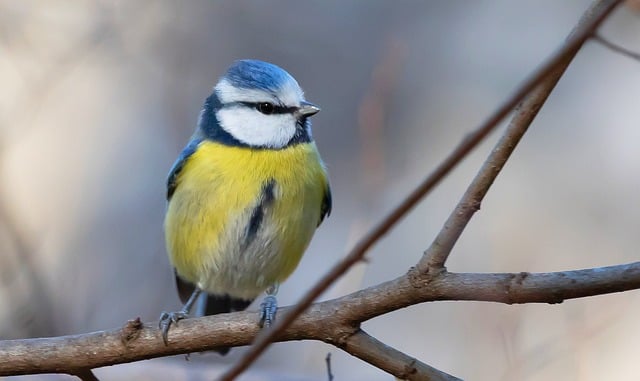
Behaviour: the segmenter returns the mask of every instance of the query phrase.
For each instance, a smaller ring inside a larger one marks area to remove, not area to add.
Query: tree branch
[[[444,265],[454,246],[474,214],[480,209],[481,202],[486,194],[552,91],[585,41],[593,34],[598,26],[614,8],[618,1],[612,0],[596,1],[585,13],[578,24],[569,35],[563,47],[556,52],[531,78],[523,87],[530,90],[517,92],[517,96],[528,94],[518,106],[505,133],[497,143],[489,156],[446,221],[443,227],[418,264],[419,271],[439,271]]]
[[[332,381],[334,380],[334,376],[331,369],[331,352],[330,352],[326,354],[325,360],[327,371],[328,381]]]
[[[268,346],[273,341],[287,329],[313,302],[320,295],[350,268],[362,259],[368,250],[400,220],[462,160],[473,148],[477,146],[522,99],[544,81],[536,94],[543,94],[545,88],[550,86],[549,92],[555,83],[547,78],[560,77],[569,63],[583,44],[621,0],[600,0],[594,2],[584,14],[563,46],[554,54],[531,76],[479,127],[464,140],[460,144],[406,199],[378,224],[348,253],[346,257],[331,268],[301,299],[287,314],[281,313],[274,326],[260,334],[251,349],[220,378],[224,381],[231,381],[251,365]],[[428,250],[418,266],[423,269],[443,267],[451,249],[478,206],[480,201],[499,172],[501,166],[494,169],[495,174],[482,174],[486,179],[486,189],[483,194],[481,189],[472,191],[477,197],[477,203],[469,203],[465,208],[466,213],[453,225],[445,225],[441,234],[448,237],[435,240],[432,247],[439,250]],[[539,109],[533,100],[540,95],[530,97],[530,102],[520,108],[519,114],[530,114],[531,121]],[[451,233],[446,232],[453,226]],[[443,243],[444,247],[438,248]],[[504,160],[508,158],[508,152]],[[518,140],[512,139],[514,143]]]
[[[602,36],[598,34],[593,34],[593,40],[601,44],[610,50],[628,57],[637,61],[640,61],[640,53],[637,53],[623,47],[608,40]]]
[[[540,303],[557,304],[565,300],[631,290],[640,288],[640,261],[628,264],[569,271],[542,273],[456,273],[444,271],[435,276],[421,273],[416,269],[412,269],[404,276],[346,296],[337,300],[343,303],[340,308],[347,311],[341,317],[346,320],[355,319],[360,322],[415,304],[434,301],[455,300],[494,302],[509,304]],[[392,303],[381,303],[371,297],[396,301]],[[361,303],[368,307],[357,307]]]
[[[383,344],[360,329],[361,323],[377,316],[419,303],[441,300],[470,300],[506,303],[559,303],[566,299],[575,298],[640,288],[640,262],[602,268],[550,273],[479,274],[475,273],[448,273],[444,266],[449,253],[517,143],[541,107],[544,100],[580,47],[620,0],[603,0],[595,3],[585,14],[565,44],[477,129],[472,133],[390,214],[362,239],[346,257],[332,268],[295,306],[279,309],[280,318],[271,329],[262,331],[252,349],[223,376],[223,380],[232,380],[251,364],[273,340],[319,340],[335,345],[352,354],[401,378],[413,380],[451,380],[455,378]],[[89,379],[94,376],[89,369],[157,357],[210,350],[223,346],[249,345],[260,331],[254,312],[242,312],[181,321],[172,328],[169,344],[165,346],[155,324],[142,324],[139,319],[129,321],[123,328],[74,336],[4,341],[0,342],[0,376],[42,373],[66,373]],[[367,251],[402,218],[481,141],[486,137],[507,114],[532,90],[531,95],[520,105],[504,137],[499,142],[436,239],[415,268],[398,278],[337,299],[311,305],[315,299],[354,264],[361,260]]]
[[[428,380],[456,379],[430,367],[383,344],[365,334],[359,327],[360,323],[378,316],[419,303],[444,300],[467,300],[506,303],[559,303],[564,300],[624,291],[640,288],[640,261],[629,264],[580,270],[545,273],[453,273],[443,271],[436,276],[421,273],[414,269],[396,279],[335,299],[315,304],[282,333],[278,340],[285,341],[312,339],[332,344],[401,378],[410,375],[412,368],[429,376]],[[169,345],[165,346],[156,322],[143,324],[137,319],[129,321],[123,328],[71,336],[0,341],[0,376],[47,373],[78,374],[80,369],[88,369],[164,356],[211,350],[223,346],[249,345],[259,330],[256,313],[245,311],[184,320],[172,327]],[[286,312],[292,307],[281,309]]]
[[[445,373],[403,353],[383,343],[361,330],[359,330],[347,339],[342,346],[336,345],[356,357],[381,369],[393,375],[400,380],[421,381],[427,380],[434,381],[460,381],[460,379]]]

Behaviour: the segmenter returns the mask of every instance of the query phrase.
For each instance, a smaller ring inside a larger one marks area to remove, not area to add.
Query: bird
[[[263,327],[271,326],[275,320],[278,288],[297,267],[317,228],[331,212],[332,198],[327,171],[312,136],[310,117],[319,112],[321,108],[306,100],[299,84],[288,72],[276,65],[259,60],[247,59],[234,62],[219,80],[206,100],[200,113],[195,131],[169,172],[167,180],[167,204],[164,225],[166,246],[170,262],[174,270],[178,294],[184,305],[180,311],[162,313],[158,322],[166,345],[170,326],[189,316],[195,304],[199,315],[210,315],[243,310],[265,291],[266,295],[261,304],[258,323]],[[225,354],[230,349],[221,347],[218,352]]]

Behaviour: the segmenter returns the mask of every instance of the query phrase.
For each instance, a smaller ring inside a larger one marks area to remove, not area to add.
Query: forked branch
[[[444,266],[451,250],[490,187],[553,88],[579,49],[621,0],[600,0],[589,8],[563,46],[555,53],[450,154],[399,206],[364,237],[345,258],[333,267],[295,306],[279,310],[279,318],[274,327],[260,333],[254,312],[242,312],[181,321],[170,331],[169,344],[165,346],[155,324],[142,324],[139,319],[128,322],[123,328],[80,335],[22,340],[0,341],[0,376],[45,373],[68,373],[87,379],[95,378],[90,369],[105,366],[176,354],[205,351],[219,347],[249,345],[259,335],[251,350],[223,376],[222,380],[231,380],[241,373],[274,341],[302,340],[309,339],[330,343],[402,379],[415,380],[456,380],[456,378],[389,347],[360,329],[361,323],[378,316],[419,303],[443,300],[468,300],[507,303],[559,303],[566,299],[598,295],[640,288],[640,262],[602,268],[548,273],[481,274],[448,272]],[[435,240],[416,266],[403,276],[340,298],[311,305],[314,300],[353,265],[362,260],[367,251],[399,221],[511,112],[519,104],[511,123]]]

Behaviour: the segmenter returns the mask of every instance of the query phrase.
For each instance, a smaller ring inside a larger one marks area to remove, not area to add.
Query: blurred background
[[[0,6],[0,339],[72,334],[118,327],[132,317],[154,322],[162,311],[179,308],[162,232],[166,174],[194,129],[202,103],[221,74],[237,58],[256,58],[276,63],[293,74],[322,112],[313,118],[314,135],[331,175],[334,199],[333,214],[318,231],[298,270],[279,290],[280,305],[293,304],[371,226],[403,198],[472,129],[480,123],[562,41],[591,2],[586,0],[388,1],[75,1],[1,0]],[[640,181],[640,63],[590,41],[578,55],[483,203],[447,263],[451,271],[482,272],[567,270],[637,261]],[[640,294],[636,291],[545,305],[509,306],[489,303],[443,302],[418,305],[364,323],[364,328],[382,341],[444,371],[469,380],[636,380],[640,371],[638,356]],[[496,140],[496,133],[369,253],[367,263],[358,266],[322,297],[326,300],[399,276],[419,260]],[[273,345],[242,380],[326,380],[325,356],[330,351],[336,380],[392,380],[391,376],[321,342],[292,342]],[[213,354],[171,357],[95,370],[105,380],[210,380],[244,352],[242,347],[223,357]],[[632,50],[640,51],[640,13],[623,6],[603,25],[601,35]]]

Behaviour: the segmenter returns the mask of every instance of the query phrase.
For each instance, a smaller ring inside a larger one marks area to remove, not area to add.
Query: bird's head
[[[276,65],[256,60],[241,60],[234,63],[216,85],[213,93],[207,100],[199,122],[199,128],[206,137],[245,146],[275,149],[280,149],[292,144],[311,141],[310,123],[307,118],[317,113],[320,109],[311,103],[305,101],[303,92],[295,79],[288,73]]]

